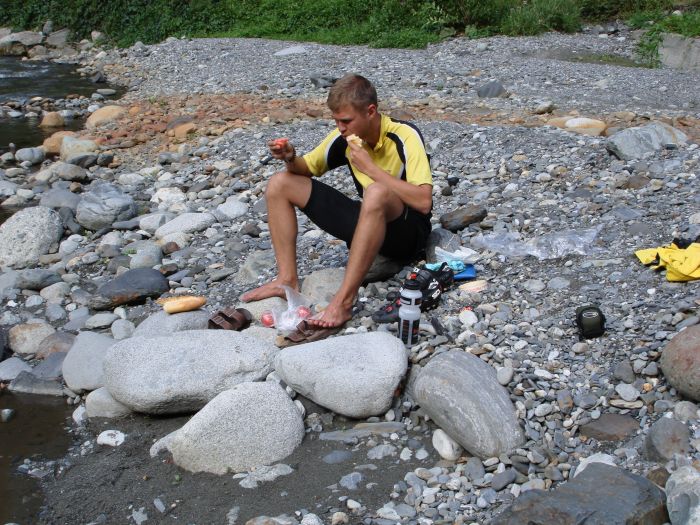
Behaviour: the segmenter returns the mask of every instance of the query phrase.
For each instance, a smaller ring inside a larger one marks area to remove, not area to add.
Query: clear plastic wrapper
[[[456,250],[451,252],[444,249],[436,245],[435,250],[435,256],[438,263],[448,262],[448,264],[452,261],[460,261],[465,264],[472,264],[478,260],[480,256],[477,252],[472,249],[465,247],[460,247]]]
[[[596,251],[593,245],[603,226],[599,225],[594,227],[580,230],[567,230],[560,232],[554,232],[546,234],[524,241],[519,233],[510,232],[476,236],[471,241],[472,246],[478,249],[488,250],[510,256],[521,256],[532,255],[541,260],[565,257],[572,254],[588,255]]]
[[[299,323],[311,315],[311,300],[295,290],[287,286],[282,286],[285,291],[287,306],[286,308],[277,308],[270,311],[275,327],[282,331],[294,331]]]

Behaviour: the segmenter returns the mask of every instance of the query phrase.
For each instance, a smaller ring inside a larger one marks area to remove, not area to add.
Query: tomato
[[[278,138],[273,141],[275,147],[280,148],[286,148],[287,145],[289,140],[288,138]]]
[[[310,308],[306,306],[300,305],[302,306],[297,307],[297,314],[300,318],[304,319],[308,318],[311,314],[312,313]]]
[[[261,322],[264,326],[269,327],[274,327],[275,324],[273,315],[271,311],[265,311],[261,316]]]

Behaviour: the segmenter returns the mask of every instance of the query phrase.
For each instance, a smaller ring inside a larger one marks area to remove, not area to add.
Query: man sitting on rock
[[[432,176],[422,137],[417,128],[411,124],[395,120],[379,113],[376,90],[368,80],[360,75],[350,74],[338,80],[330,89],[327,102],[337,126],[315,149],[303,156],[298,156],[292,144],[283,139],[271,141],[269,145],[272,156],[285,162],[285,170],[277,173],[270,179],[266,189],[269,228],[278,268],[278,275],[274,280],[244,294],[242,300],[248,302],[285,294],[280,285],[298,288],[296,252],[297,222],[295,207],[301,210],[320,228],[346,242],[349,249],[348,263],[341,286],[327,307],[307,321],[314,327],[324,329],[340,327],[352,317],[352,310],[359,287],[378,253],[394,259],[409,260],[423,250],[431,229],[430,220],[432,205]],[[362,201],[354,200],[315,178],[326,172],[347,164]]]

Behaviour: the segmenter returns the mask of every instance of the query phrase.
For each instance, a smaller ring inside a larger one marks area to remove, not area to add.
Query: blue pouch
[[[458,281],[473,279],[476,277],[476,272],[475,267],[471,264],[466,264],[464,270],[454,275],[454,279]]]

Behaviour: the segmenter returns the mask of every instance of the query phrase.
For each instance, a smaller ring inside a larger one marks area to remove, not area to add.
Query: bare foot
[[[286,296],[283,286],[284,285],[288,286],[296,290],[297,288],[296,283],[286,282],[275,279],[274,280],[247,292],[240,297],[243,302],[248,302],[257,301],[271,297],[278,297],[285,298]]]
[[[331,328],[340,327],[352,318],[352,305],[348,306],[343,305],[341,301],[334,298],[328,306],[321,312],[312,317],[307,319],[308,323],[313,326],[323,328]]]

